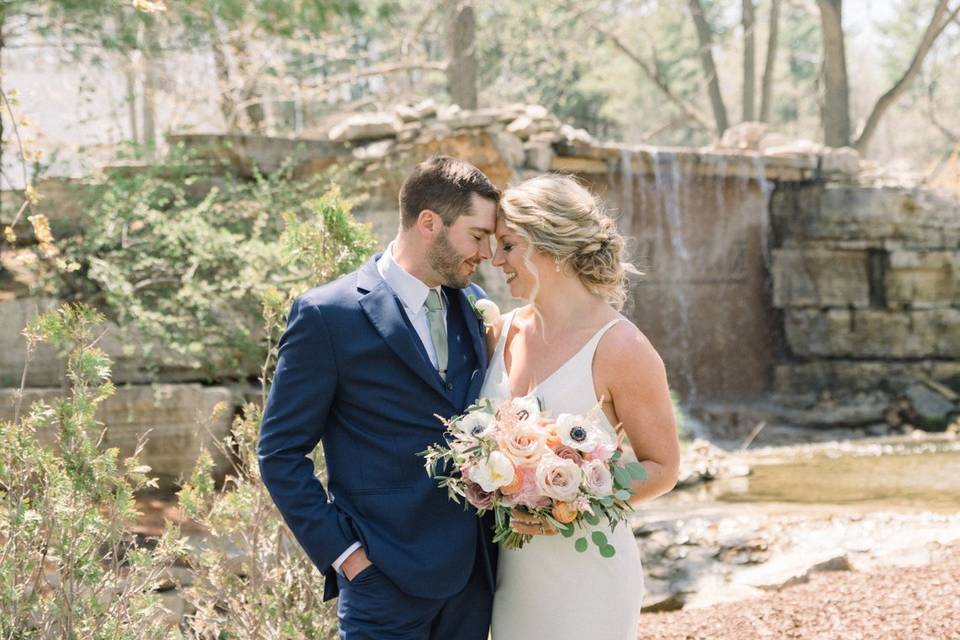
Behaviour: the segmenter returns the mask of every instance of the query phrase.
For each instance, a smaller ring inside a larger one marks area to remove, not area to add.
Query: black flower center
[[[520,409],[517,413],[517,418],[522,421],[528,419],[530,415],[529,411],[525,409]]]
[[[585,428],[581,426],[575,426],[570,430],[569,434],[572,440],[576,442],[582,442],[586,440],[587,436],[587,432]]]
[[[471,434],[475,436],[479,435],[483,432],[485,428],[483,424],[476,424],[471,430]]]

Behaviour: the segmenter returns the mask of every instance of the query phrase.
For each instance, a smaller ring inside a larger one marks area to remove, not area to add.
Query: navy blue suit
[[[335,574],[330,565],[352,543],[359,540],[373,565],[355,578],[357,592],[341,598],[341,634],[344,628],[344,606],[365,607],[359,585],[373,570],[382,583],[375,615],[389,616],[390,603],[384,604],[384,584],[396,592],[397,606],[408,610],[416,601],[435,608],[479,585],[489,602],[473,604],[490,609],[496,562],[496,548],[490,541],[489,523],[455,503],[427,476],[419,453],[442,438],[443,426],[434,414],[446,417],[463,412],[478,396],[485,373],[486,355],[481,323],[472,312],[467,295],[484,296],[475,284],[464,290],[442,288],[447,302],[448,368],[446,382],[438,375],[396,296],[379,274],[374,257],[359,270],[303,294],[293,304],[285,333],[280,340],[278,364],[262,422],[258,451],[262,478],[285,520],[310,559],[326,577],[324,599],[336,597],[340,588],[354,585]],[[322,440],[328,471],[327,491],[315,476],[309,455]],[[345,637],[387,637],[376,633],[354,633]],[[487,637],[485,628],[476,637]]]

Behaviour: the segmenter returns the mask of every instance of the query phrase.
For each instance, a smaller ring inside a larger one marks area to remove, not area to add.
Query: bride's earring
[[[555,270],[558,274],[561,270],[561,266],[560,259],[559,257],[555,257]]]

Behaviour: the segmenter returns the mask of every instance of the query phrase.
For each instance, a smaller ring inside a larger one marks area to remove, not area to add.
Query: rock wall
[[[774,390],[787,393],[818,391],[886,391],[897,394],[910,384],[930,380],[960,389],[960,205],[952,198],[923,190],[812,183],[777,190],[771,204],[772,233],[775,243],[772,266],[773,304],[782,313],[785,350],[774,371]]]

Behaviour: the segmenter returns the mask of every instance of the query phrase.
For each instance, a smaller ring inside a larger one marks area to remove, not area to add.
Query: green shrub
[[[25,331],[31,351],[42,340],[67,348],[67,394],[52,403],[36,402],[24,416],[0,423],[0,634],[4,638],[130,639],[163,638],[172,632],[164,626],[161,608],[154,591],[166,571],[183,551],[183,543],[173,530],[148,545],[132,536],[126,527],[136,519],[134,493],[156,485],[135,455],[120,461],[117,449],[100,450],[97,444],[102,427],[94,417],[97,406],[115,391],[110,380],[110,359],[95,346],[94,329],[103,317],[81,306],[67,306],[37,317]],[[37,435],[44,431],[55,433],[57,443],[52,447],[41,446]]]
[[[69,300],[90,303],[139,336],[137,348],[146,349],[147,362],[157,362],[150,345],[160,345],[177,353],[177,360],[210,378],[245,377],[263,359],[263,338],[260,317],[260,299],[269,289],[302,290],[356,266],[372,250],[373,242],[367,230],[351,222],[348,204],[331,185],[330,175],[295,180],[288,164],[269,176],[255,175],[252,180],[216,175],[200,161],[179,151],[163,164],[127,174],[113,173],[103,178],[84,209],[79,234],[58,242],[63,264],[73,265],[76,271],[51,274],[51,282]],[[304,235],[316,241],[306,261],[284,250],[283,233]]]

